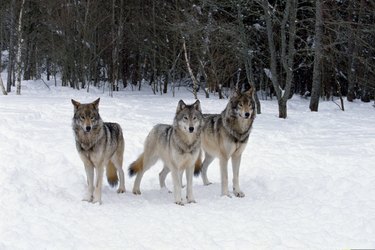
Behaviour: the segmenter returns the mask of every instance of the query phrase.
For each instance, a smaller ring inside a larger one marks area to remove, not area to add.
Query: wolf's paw
[[[97,203],[102,204],[102,200],[101,199],[102,195],[101,190],[100,188],[95,188],[93,196],[93,200],[92,203]]]
[[[189,196],[187,195],[186,197],[187,203],[197,203],[194,198],[193,196]]]
[[[98,203],[100,206],[102,204],[102,200],[99,198],[96,199],[95,197],[92,202],[92,203],[96,204],[94,203]]]
[[[179,202],[175,202],[175,204],[182,206],[184,206],[184,203],[181,201],[177,201]]]
[[[91,202],[93,201],[93,195],[89,194],[88,194],[84,195],[84,197],[82,199],[82,201]]]
[[[241,191],[234,191],[234,195],[237,197],[241,198],[245,197],[245,194]]]
[[[160,191],[163,193],[169,193],[169,194],[173,192],[171,191],[166,187],[164,186],[165,187],[161,187]]]
[[[187,202],[187,203],[191,204],[189,203],[198,203],[194,200],[196,199],[188,199]]]
[[[100,205],[102,204],[101,195],[96,192],[95,192],[93,196],[92,197],[91,201],[89,202],[95,203],[99,203]]]
[[[141,195],[141,194],[140,190],[133,190],[133,194],[137,195]]]
[[[223,197],[232,198],[232,196],[228,193],[223,193],[221,196]]]
[[[125,188],[118,188],[117,191],[117,193],[125,193],[126,192]]]
[[[205,181],[204,185],[207,186],[212,184],[212,182],[208,182],[210,181],[206,182]]]

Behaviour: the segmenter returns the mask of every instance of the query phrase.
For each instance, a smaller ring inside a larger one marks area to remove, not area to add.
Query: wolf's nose
[[[248,112],[247,113],[246,111],[245,116],[247,119],[250,115],[250,113]]]
[[[189,131],[191,134],[194,130],[194,127],[189,127]]]
[[[91,130],[91,126],[86,126],[86,132],[90,132]]]

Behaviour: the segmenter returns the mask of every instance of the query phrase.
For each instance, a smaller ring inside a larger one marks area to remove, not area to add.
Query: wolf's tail
[[[128,172],[129,176],[131,177],[133,176],[143,169],[143,164],[144,154],[142,153],[138,158],[138,159],[129,165]]]
[[[202,152],[200,151],[199,155],[195,163],[194,174],[194,176],[198,177],[200,174],[202,168],[202,164],[201,157]]]
[[[116,187],[118,183],[118,180],[117,171],[112,161],[109,161],[108,166],[107,164],[106,170],[107,180],[110,186],[112,187]]]

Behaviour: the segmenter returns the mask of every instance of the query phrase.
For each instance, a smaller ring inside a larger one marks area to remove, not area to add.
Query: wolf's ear
[[[240,91],[237,89],[236,88],[234,92],[232,92],[232,95],[231,93],[230,98],[234,98],[239,96],[240,95]]]
[[[99,104],[100,100],[100,98],[99,98],[92,103],[94,105],[95,109],[98,109]]]
[[[76,101],[73,99],[71,99],[71,101],[74,106],[75,110],[78,109],[79,105],[82,105],[77,101]]]
[[[193,106],[197,111],[202,112],[200,102],[198,99],[193,105]]]
[[[254,98],[255,88],[256,87],[251,87],[245,92],[243,93],[252,98]]]
[[[183,100],[180,100],[178,103],[177,107],[176,112],[177,113],[184,109],[186,106],[186,105]]]

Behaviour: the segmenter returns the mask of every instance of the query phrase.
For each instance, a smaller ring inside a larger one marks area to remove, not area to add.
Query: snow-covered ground
[[[182,99],[189,103],[194,102],[192,94],[181,88],[174,98],[170,95],[153,95],[150,90],[138,91],[125,90],[114,94],[112,99],[107,92],[91,88],[90,93],[60,87],[48,89],[42,82],[23,82],[21,97],[11,93],[7,96],[0,96],[0,249],[221,249],[328,249],[375,248],[375,110],[372,105],[359,102],[345,103],[346,112],[341,112],[333,102],[321,102],[319,113],[311,113],[308,108],[308,101],[297,96],[288,102],[288,119],[284,120],[277,118],[277,101],[262,101],[262,114],[257,116],[248,145],[244,153],[240,173],[240,184],[246,198],[220,197],[220,179],[218,161],[214,161],[207,172],[213,185],[203,186],[200,178],[194,179],[194,192],[197,203],[178,206],[173,203],[173,195],[159,189],[158,174],[162,167],[160,162],[145,174],[141,185],[142,195],[136,196],[131,193],[134,178],[126,177],[126,194],[118,194],[104,182],[102,206],[81,201],[86,183],[83,165],[76,151],[71,125],[73,110],[70,98],[89,103],[100,96],[100,112],[104,121],[116,121],[123,127],[125,139],[124,170],[141,153],[144,139],[154,124],[172,122],[178,100]],[[201,96],[202,110],[208,113],[221,112],[228,100],[218,100],[217,96],[207,99]],[[169,175],[166,184],[171,187],[171,180]]]

